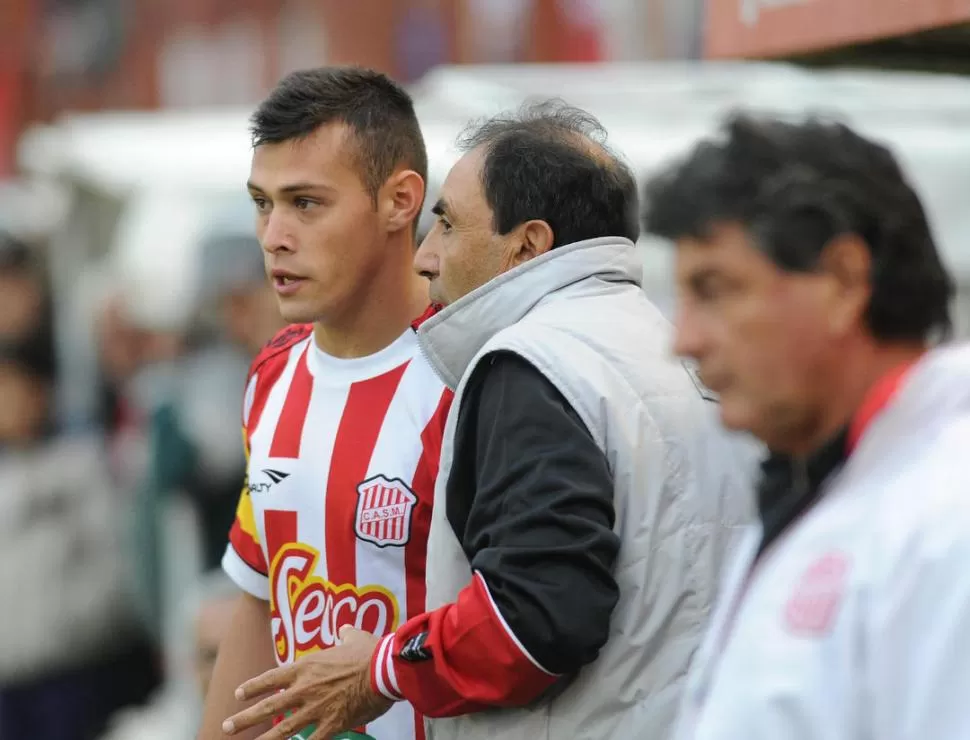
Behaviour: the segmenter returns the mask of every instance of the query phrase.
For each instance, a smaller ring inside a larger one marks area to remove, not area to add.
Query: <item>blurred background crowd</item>
[[[431,194],[454,161],[453,139],[468,121],[538,96],[560,96],[598,115],[641,178],[709,132],[723,113],[739,105],[796,115],[808,111],[833,113],[894,147],[924,198],[946,259],[961,285],[955,312],[959,334],[970,335],[970,21],[969,0],[213,0],[0,0],[0,740],[178,740],[191,738],[233,589],[217,570],[244,473],[239,416],[248,361],[281,325],[263,270],[245,185],[249,164],[248,113],[281,75],[301,67],[353,62],[383,70],[410,85],[429,147]],[[648,293],[665,310],[672,310],[670,255],[660,244],[642,242]]]

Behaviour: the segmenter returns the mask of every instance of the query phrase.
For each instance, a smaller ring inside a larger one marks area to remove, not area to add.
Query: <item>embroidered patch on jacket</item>
[[[785,607],[785,624],[789,631],[797,635],[809,637],[817,637],[827,634],[832,628],[845,592],[849,568],[849,558],[842,552],[832,552],[826,554],[812,563],[802,575]]]
[[[356,511],[355,528],[356,537],[380,547],[403,546],[409,542],[413,510],[418,498],[401,479],[389,479],[381,474],[363,482],[357,486],[358,499]]]

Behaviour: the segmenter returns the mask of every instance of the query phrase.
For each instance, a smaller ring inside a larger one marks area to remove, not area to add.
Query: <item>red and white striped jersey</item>
[[[452,395],[420,352],[413,327],[382,351],[364,358],[340,359],[325,354],[314,344],[311,325],[288,327],[267,346],[253,364],[244,402],[243,429],[249,468],[222,567],[243,590],[270,602],[273,641],[278,662],[283,665],[306,653],[333,646],[339,628],[347,624],[384,636],[425,609],[425,556],[442,433]],[[424,737],[422,724],[409,705],[401,704],[367,727],[367,735],[380,740],[410,740]]]

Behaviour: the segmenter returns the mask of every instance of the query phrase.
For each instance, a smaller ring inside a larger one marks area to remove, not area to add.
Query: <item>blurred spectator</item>
[[[238,587],[220,570],[209,571],[201,577],[195,589],[190,589],[184,603],[179,627],[180,645],[184,646],[187,660],[173,660],[173,671],[166,686],[147,706],[123,710],[112,720],[110,732],[103,736],[101,740],[189,740],[195,736],[200,709],[209,685],[219,645],[230,627],[235,598],[238,594]]]
[[[0,353],[0,501],[0,592],[3,596],[3,628],[0,632],[0,739],[85,740],[98,736],[109,716],[120,707],[143,700],[157,683],[155,655],[146,645],[132,611],[119,519],[124,507],[110,481],[102,439],[96,435],[62,435],[52,428],[50,411],[54,378],[49,357],[28,337],[18,344],[7,343]]]
[[[14,340],[30,335],[37,330],[44,317],[44,303],[40,277],[37,273],[34,259],[27,245],[4,233],[0,233],[0,338],[7,340]]]
[[[49,367],[53,365],[53,342],[50,304],[47,299],[46,280],[36,255],[30,247],[6,232],[0,231],[0,343],[29,343],[38,361]]]
[[[121,299],[116,296],[107,296],[97,313],[94,326],[99,366],[100,404],[98,419],[107,437],[112,476],[116,484],[126,489],[131,489],[144,473],[145,463],[145,442],[142,435],[144,420],[126,390],[129,383],[136,373],[141,362],[140,333],[125,317]]]
[[[0,346],[0,399],[4,399],[0,406],[0,455],[14,450],[28,449],[47,434],[50,420],[50,391],[52,368],[49,359],[35,343],[28,340],[19,344],[7,343]]]
[[[113,261],[114,285],[142,287],[120,289],[115,300],[105,302],[101,318],[102,364],[115,383],[114,416],[116,450],[125,450],[117,469],[125,469],[125,486],[133,490],[135,508],[133,555],[138,571],[138,601],[145,619],[159,639],[173,605],[165,603],[164,584],[169,572],[218,567],[246,468],[240,439],[241,399],[250,358],[284,325],[264,272],[262,252],[253,232],[253,208],[247,198],[228,203],[209,217],[207,226],[172,232],[171,248],[183,256],[165,272],[161,269],[168,253],[143,247]],[[184,495],[192,502],[201,536],[202,561],[186,563],[187,552],[165,552],[162,536],[173,496]],[[165,287],[174,279],[181,286],[173,297]],[[143,459],[134,451],[141,439]]]
[[[207,694],[220,643],[231,625],[232,613],[239,593],[238,588],[220,569],[210,572],[202,581],[201,598],[193,620],[194,652],[194,668],[200,698],[204,700]]]
[[[450,53],[449,44],[449,33],[440,0],[421,0],[406,7],[395,31],[398,61],[401,80],[416,80],[434,67],[447,62]]]
[[[227,210],[208,236],[204,239],[200,249],[204,308],[215,308],[218,312],[219,323],[229,340],[247,355],[247,364],[283,325],[275,295],[266,276],[262,250],[253,231],[253,206],[247,202]]]
[[[534,11],[535,0],[467,0],[468,22],[463,25],[463,34],[459,44],[475,63],[507,63],[520,61],[530,43],[529,18]]]
[[[258,351],[284,326],[274,293],[265,273],[262,250],[254,234],[253,207],[247,199],[230,205],[218,215],[200,245],[201,309],[215,314],[216,335],[208,337],[185,361],[179,411],[186,437],[195,452],[195,469],[186,487],[197,507],[203,539],[205,569],[218,567],[224,550],[226,537],[232,523],[245,469],[245,463],[240,436],[242,395],[249,364]]]

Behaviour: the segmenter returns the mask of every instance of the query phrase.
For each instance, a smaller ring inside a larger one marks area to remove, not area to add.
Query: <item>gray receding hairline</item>
[[[607,144],[607,130],[594,114],[568,103],[561,98],[533,98],[528,99],[518,108],[471,121],[459,135],[456,142],[459,150],[464,153],[483,146],[487,149],[507,136],[517,133],[532,133],[548,136],[581,149],[603,162],[622,161],[618,154]]]
[[[529,97],[518,108],[504,111],[492,116],[471,120],[456,140],[458,150],[464,154],[481,148],[487,160],[493,147],[517,135],[532,136],[561,144],[588,158],[604,170],[618,176],[625,172],[636,179],[632,163],[608,143],[608,130],[595,115],[558,97],[547,98]],[[486,174],[483,167],[482,178]]]

